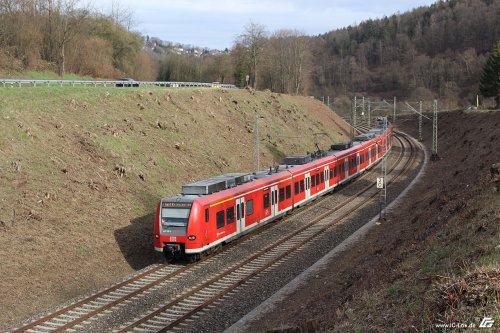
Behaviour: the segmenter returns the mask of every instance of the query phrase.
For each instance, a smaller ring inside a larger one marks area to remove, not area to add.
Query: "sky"
[[[288,29],[297,30],[307,35],[318,35],[337,29],[357,24],[368,19],[377,19],[397,13],[402,13],[417,7],[430,5],[437,0],[290,0],[138,0],[91,0],[94,8],[107,14],[111,12],[112,4],[133,13],[134,23],[131,30],[137,31],[146,36],[157,37],[165,41],[222,50],[232,47],[237,36],[243,33],[245,25],[251,22],[257,23],[264,26],[268,33],[272,33],[282,29]]]

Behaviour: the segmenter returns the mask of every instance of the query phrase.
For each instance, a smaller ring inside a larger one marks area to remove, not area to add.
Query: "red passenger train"
[[[222,245],[288,213],[297,207],[302,206],[322,195],[332,191],[338,186],[359,175],[383,157],[392,146],[392,129],[389,125],[385,131],[379,126],[345,144],[332,145],[329,151],[322,151],[309,155],[285,158],[284,164],[267,170],[254,173],[232,173],[203,180],[182,186],[182,194],[162,199],[158,204],[154,227],[154,244],[155,250],[163,252],[167,260],[186,255],[196,259],[202,255],[219,249]]]

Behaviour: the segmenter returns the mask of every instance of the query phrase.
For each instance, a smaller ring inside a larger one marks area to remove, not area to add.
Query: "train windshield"
[[[162,225],[165,227],[185,227],[187,226],[191,208],[169,207],[162,207],[161,216]]]

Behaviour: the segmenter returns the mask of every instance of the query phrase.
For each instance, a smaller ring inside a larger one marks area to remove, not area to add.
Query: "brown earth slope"
[[[336,115],[319,102],[309,98],[284,96],[268,92],[216,89],[133,89],[60,87],[8,88],[0,88],[0,307],[0,329],[26,317],[111,282],[117,278],[161,259],[153,250],[151,243],[152,228],[156,202],[161,197],[177,193],[183,183],[227,172],[253,171],[254,114],[260,114],[261,165],[264,169],[288,154],[302,153],[315,149],[311,133],[328,132],[320,141],[322,147],[346,137],[348,129]]]
[[[444,112],[439,115],[438,150],[439,160],[430,162],[423,177],[414,189],[410,191],[403,203],[389,213],[388,220],[373,228],[366,237],[329,262],[329,268],[307,281],[307,288],[298,291],[252,325],[247,331],[298,332],[418,332],[437,331],[456,332],[461,331],[500,332],[500,175],[492,177],[490,167],[500,161],[500,111],[492,112]],[[413,117],[398,118],[397,127],[417,137],[418,121]],[[426,123],[424,127],[424,143],[430,148],[432,124]],[[485,316],[496,321],[492,329],[478,329],[479,325]],[[460,325],[475,326],[477,330],[459,329]],[[445,331],[443,324],[447,324],[451,327]]]

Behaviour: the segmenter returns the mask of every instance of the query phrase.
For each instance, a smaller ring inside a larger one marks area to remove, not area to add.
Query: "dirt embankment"
[[[319,102],[309,98],[284,96],[268,92],[216,89],[136,89],[57,87],[17,88],[0,89],[0,250],[2,261],[0,268],[0,329],[26,317],[111,282],[118,277],[157,261],[159,257],[154,253],[151,243],[153,220],[158,198],[178,192],[183,183],[227,172],[252,171],[255,112],[264,118],[260,120],[261,167],[265,168],[280,160],[284,155],[302,153],[315,149],[312,133],[327,132],[320,144],[326,148],[331,142],[345,139],[347,129],[337,126],[342,121]]]
[[[407,332],[444,331],[444,323],[456,328],[465,325],[478,327],[485,317],[495,320],[494,328],[481,330],[485,332],[499,331],[500,319],[498,309],[500,298],[500,177],[493,164],[500,162],[500,111],[475,113],[469,112],[447,112],[439,114],[438,150],[439,160],[430,162],[423,178],[409,194],[401,205],[389,213],[387,221],[373,228],[367,237],[331,261],[328,269],[309,281],[307,289],[299,290],[251,327],[249,331],[306,332],[320,331],[337,332]],[[398,118],[398,128],[418,137],[418,122],[414,117]],[[424,123],[424,144],[430,148],[432,140],[432,123]]]

